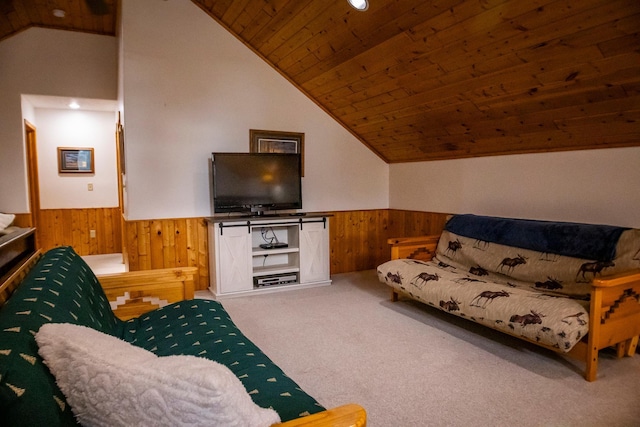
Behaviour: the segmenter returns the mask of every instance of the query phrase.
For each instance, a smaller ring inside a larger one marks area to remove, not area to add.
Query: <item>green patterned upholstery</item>
[[[0,310],[0,412],[5,423],[12,426],[29,425],[48,426],[76,424],[69,406],[50,373],[37,352],[38,348],[33,337],[42,324],[50,322],[80,324],[114,335],[120,335],[122,324],[113,314],[101,288],[93,273],[82,259],[70,247],[60,247],[47,252],[38,262],[9,300]]]
[[[314,399],[309,396],[255,345],[242,334],[219,302],[207,300],[192,300],[172,304],[127,322],[125,326],[123,338],[160,356],[181,354],[199,356],[216,361],[228,367],[242,382],[256,404],[260,406],[275,409],[284,421],[324,410]]]
[[[204,357],[226,365],[242,382],[256,404],[275,409],[283,421],[324,410],[316,401],[304,392],[256,346],[244,336],[231,320],[221,304],[215,301],[193,300],[172,304],[126,322],[121,321],[115,317],[101,287],[93,273],[83,260],[69,247],[60,247],[47,252],[38,262],[9,300],[0,310],[0,424],[13,426],[30,425],[44,426],[77,425],[71,410],[53,377],[38,355],[34,335],[44,323],[68,323],[84,325],[125,340],[162,356],[183,354]]]

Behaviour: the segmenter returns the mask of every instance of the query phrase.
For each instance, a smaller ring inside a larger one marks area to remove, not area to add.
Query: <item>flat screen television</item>
[[[271,153],[212,153],[211,162],[212,188],[212,201],[214,213],[247,213],[260,216],[269,211],[302,209],[301,172],[301,156],[297,154]]]

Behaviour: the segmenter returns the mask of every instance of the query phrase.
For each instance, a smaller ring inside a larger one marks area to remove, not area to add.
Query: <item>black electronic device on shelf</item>
[[[266,242],[259,245],[260,248],[265,249],[273,249],[284,248],[288,247],[288,243],[279,241],[277,236],[272,227],[261,227],[261,233],[262,239]],[[271,233],[271,237],[269,237],[269,233]]]
[[[211,160],[211,182],[213,213],[248,213],[258,216],[264,216],[267,211],[302,209],[301,160],[300,154],[286,153],[212,153]]]
[[[263,249],[270,249],[287,248],[289,244],[282,242],[271,242],[273,243],[268,243],[260,244],[259,247]]]

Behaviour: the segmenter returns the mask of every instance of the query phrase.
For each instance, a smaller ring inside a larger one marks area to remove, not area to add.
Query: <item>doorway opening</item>
[[[36,129],[34,125],[30,123],[25,118],[24,123],[25,137],[27,164],[28,190],[30,210],[30,226],[35,228],[36,247],[40,248],[40,191],[39,186],[38,163],[37,148]]]
[[[116,101],[93,99],[73,98],[81,107],[70,110],[70,98],[39,95],[26,95],[22,94],[26,190],[28,208],[23,220],[24,226],[34,227],[37,246],[43,250],[62,245],[73,246],[79,255],[85,256],[118,254],[122,263],[123,236],[121,230],[123,225],[122,200],[118,193],[119,163],[117,159],[117,138],[113,131],[116,122],[118,106]],[[95,161],[100,166],[93,172],[82,175],[61,171],[56,152],[60,145],[67,147],[81,147],[90,146],[95,149]]]

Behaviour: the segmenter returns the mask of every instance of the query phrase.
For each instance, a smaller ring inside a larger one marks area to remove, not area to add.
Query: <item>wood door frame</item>
[[[124,198],[124,185],[123,174],[125,173],[124,162],[124,130],[121,118],[121,112],[118,110],[117,119],[116,130],[115,134],[116,150],[117,177],[118,189],[118,199],[120,212],[121,232],[121,237],[122,259],[126,271],[129,271],[128,250],[126,235],[126,228]]]
[[[28,192],[29,196],[30,226],[35,227],[36,247],[40,247],[40,192],[39,181],[36,127],[24,118],[25,143]]]

